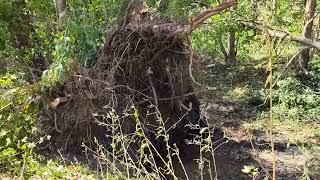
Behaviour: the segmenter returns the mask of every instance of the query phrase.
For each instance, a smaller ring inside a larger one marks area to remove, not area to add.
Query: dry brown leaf
[[[50,103],[50,106],[55,109],[56,108],[62,103],[67,102],[69,101],[67,97],[59,97],[57,98],[53,101]]]

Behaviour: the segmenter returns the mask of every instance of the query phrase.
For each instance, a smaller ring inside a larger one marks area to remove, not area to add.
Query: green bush
[[[4,93],[0,94],[1,97],[0,102],[0,124],[1,128],[0,133],[0,165],[1,169],[13,170],[16,172],[20,172],[22,167],[26,163],[26,159],[30,155],[35,144],[33,137],[36,132],[35,123],[36,115],[39,109],[39,105],[32,96],[31,93],[36,90],[35,87],[25,88],[15,87],[14,80],[10,77],[4,77],[0,79],[0,87],[4,87],[7,89]]]
[[[320,121],[320,106],[319,108],[320,100],[320,93],[316,91],[308,85],[305,85],[299,78],[295,77],[289,77],[284,79],[277,82],[276,86],[273,92],[273,97],[274,103],[273,110],[277,119],[281,121],[302,121],[306,122],[311,121]],[[256,97],[260,97],[260,102],[266,102],[264,97],[267,97],[266,91],[259,91]],[[309,78],[314,78],[316,77],[311,75]]]

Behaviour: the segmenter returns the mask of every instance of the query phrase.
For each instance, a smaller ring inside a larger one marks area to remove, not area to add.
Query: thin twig
[[[57,124],[57,116],[55,112],[54,115],[54,126],[56,131],[60,133],[62,133],[61,129],[60,131]]]
[[[192,73],[192,67],[193,63],[194,51],[192,47],[192,44],[191,39],[192,38],[188,37],[189,45],[189,50],[191,54],[190,55],[190,59],[189,70],[189,74],[193,82],[198,85],[200,86],[203,84],[201,84],[195,80],[195,79]]]
[[[152,79],[150,75],[152,72],[149,72],[148,75],[149,84],[150,84],[154,98],[153,97],[154,105],[158,110],[158,100],[156,90],[153,84]]]

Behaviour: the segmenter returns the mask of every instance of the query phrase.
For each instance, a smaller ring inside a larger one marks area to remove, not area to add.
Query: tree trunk
[[[315,13],[316,4],[316,0],[307,0],[306,4],[305,13],[305,26],[303,32],[303,37],[310,39],[312,39],[313,23],[313,21]],[[310,60],[310,48],[306,48],[306,49],[302,51],[301,55],[298,62],[298,69],[299,73],[308,74],[308,64]]]
[[[315,38],[314,36],[315,41],[319,41],[320,39],[320,17],[318,17],[317,27],[315,28],[317,28],[316,31]],[[310,59],[313,59],[314,55],[318,50],[319,49],[312,49],[310,55]]]
[[[221,36],[219,39],[219,44],[221,52],[223,53],[226,64],[228,63],[228,53],[227,53],[223,44],[223,41]]]
[[[236,34],[235,30],[230,30],[228,40],[228,64],[232,65],[236,64],[236,53],[237,55],[236,46]]]
[[[119,25],[121,29],[124,29],[126,25],[138,16],[139,16],[139,10],[142,8],[144,0],[123,0],[121,6],[121,8],[117,17],[117,25]]]
[[[66,17],[67,9],[67,4],[66,0],[54,0],[56,8],[56,13],[57,11],[60,20],[64,19],[65,15]]]
[[[236,56],[237,52],[236,50],[237,46],[236,41],[236,33],[235,29],[231,28],[229,32],[228,39],[228,47],[227,51],[228,55],[228,59],[227,64],[232,65],[236,64]],[[236,6],[230,8],[233,10],[237,9],[236,8]]]

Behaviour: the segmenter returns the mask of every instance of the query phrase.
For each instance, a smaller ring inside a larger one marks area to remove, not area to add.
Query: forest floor
[[[212,90],[202,94],[202,104],[203,114],[212,128],[216,129],[214,135],[216,148],[214,152],[214,158],[208,154],[208,163],[215,166],[210,171],[202,172],[204,179],[209,179],[213,175],[218,175],[218,179],[252,179],[253,171],[258,171],[254,179],[271,179],[273,158],[270,145],[271,137],[268,131],[268,119],[263,119],[259,118],[262,112],[268,113],[268,105],[262,106],[255,102],[250,93],[254,90],[258,90],[263,88],[266,77],[265,71],[257,69],[253,65],[241,66],[229,69],[224,65],[208,65],[206,70],[209,75],[204,81]],[[316,179],[320,178],[319,170],[320,166],[320,140],[319,136],[320,124],[298,123],[287,124],[275,122],[274,134],[273,136],[275,145],[276,157],[276,166],[278,179],[303,179],[308,176],[312,179]],[[199,164],[194,161],[187,160],[184,164],[191,179],[200,179],[200,172],[195,172]],[[245,166],[249,166],[252,172],[246,174],[242,171]],[[299,142],[293,140],[299,138]]]
[[[249,107],[244,107],[244,105],[236,105],[233,103],[216,103],[212,102],[208,107],[206,114],[209,116],[209,121],[210,125],[215,127],[215,131],[213,137],[216,148],[214,152],[214,159],[211,154],[204,155],[213,167],[209,168],[202,173],[204,179],[211,179],[209,171],[214,175],[216,174],[218,178],[224,180],[237,179],[252,179],[249,175],[242,172],[245,166],[251,166],[252,170],[259,172],[254,179],[263,179],[268,176],[271,180],[272,172],[272,164],[273,158],[270,145],[270,137],[264,129],[260,130],[256,129],[249,131],[245,124],[250,120],[247,115],[254,110]],[[288,145],[288,134],[277,134],[274,136],[275,142],[276,157],[277,167],[277,175],[278,179],[300,179],[304,172],[306,163],[311,162],[314,156],[309,156],[302,151],[299,146],[293,145]],[[191,179],[200,179],[201,175],[198,169],[199,164],[195,161],[189,159],[183,162],[187,172],[190,172],[189,177]],[[234,108],[238,112],[236,113],[227,114],[224,110]],[[185,175],[181,173],[180,177]],[[195,152],[188,152],[191,154]]]
[[[201,179],[206,180],[213,179],[217,176],[219,180],[272,179],[272,168],[273,156],[271,151],[268,118],[261,118],[261,113],[269,113],[268,103],[261,105],[261,102],[256,101],[252,93],[255,91],[263,89],[266,77],[266,73],[264,69],[257,69],[253,64],[237,66],[231,68],[223,64],[215,63],[215,65],[207,65],[203,72],[205,74],[200,81],[207,90],[199,95],[201,103],[202,116],[206,118],[210,127],[213,131],[212,141],[215,148],[213,153],[203,153],[200,158],[199,152],[199,148],[194,146],[187,146],[188,149],[180,156],[184,167],[182,168],[178,159],[174,159],[174,169],[178,178],[183,180],[185,179],[196,180]],[[293,122],[290,124],[275,122],[274,134],[273,136],[275,145],[276,159],[277,178],[285,180],[298,180],[306,178],[308,176],[312,179],[319,179],[320,165],[319,161],[320,153],[320,144],[319,140],[320,124],[299,123]],[[65,160],[72,162],[76,161],[87,166],[94,170],[97,166],[97,162],[83,155],[75,154],[63,154]],[[60,155],[50,153],[46,155],[50,159]],[[200,168],[199,159],[204,159],[203,169]],[[242,171],[247,166],[252,172],[245,173]]]
[[[206,73],[200,81],[207,90],[199,95],[201,103],[202,114],[207,120],[209,125],[213,131],[213,136],[212,140],[215,148],[213,153],[204,153],[201,158],[205,160],[202,171],[199,162],[199,148],[190,146],[181,157],[183,169],[177,159],[174,159],[174,168],[179,179],[186,180],[184,179],[196,180],[201,179],[206,180],[213,179],[217,176],[219,180],[238,180],[255,179],[257,180],[272,179],[272,166],[273,158],[270,145],[271,140],[268,130],[268,118],[261,118],[261,113],[269,113],[268,104],[263,105],[255,100],[253,92],[264,88],[264,84],[266,77],[265,70],[256,68],[255,64],[239,65],[231,68],[223,64],[215,63],[212,65],[204,65],[203,73]],[[273,135],[276,153],[276,159],[277,179],[292,180],[308,179],[307,176],[315,180],[320,179],[320,137],[320,123],[294,122],[290,124],[276,121]],[[78,162],[84,166],[89,168],[94,174],[99,173],[98,164],[91,158],[82,154],[60,154],[49,152],[41,152],[49,159],[61,159],[65,163],[71,162],[71,164]],[[9,175],[0,174],[0,179],[15,179]],[[242,171],[247,166],[252,172],[245,173]],[[76,174],[76,177],[82,177],[82,174]],[[251,175],[255,174],[254,178]]]

